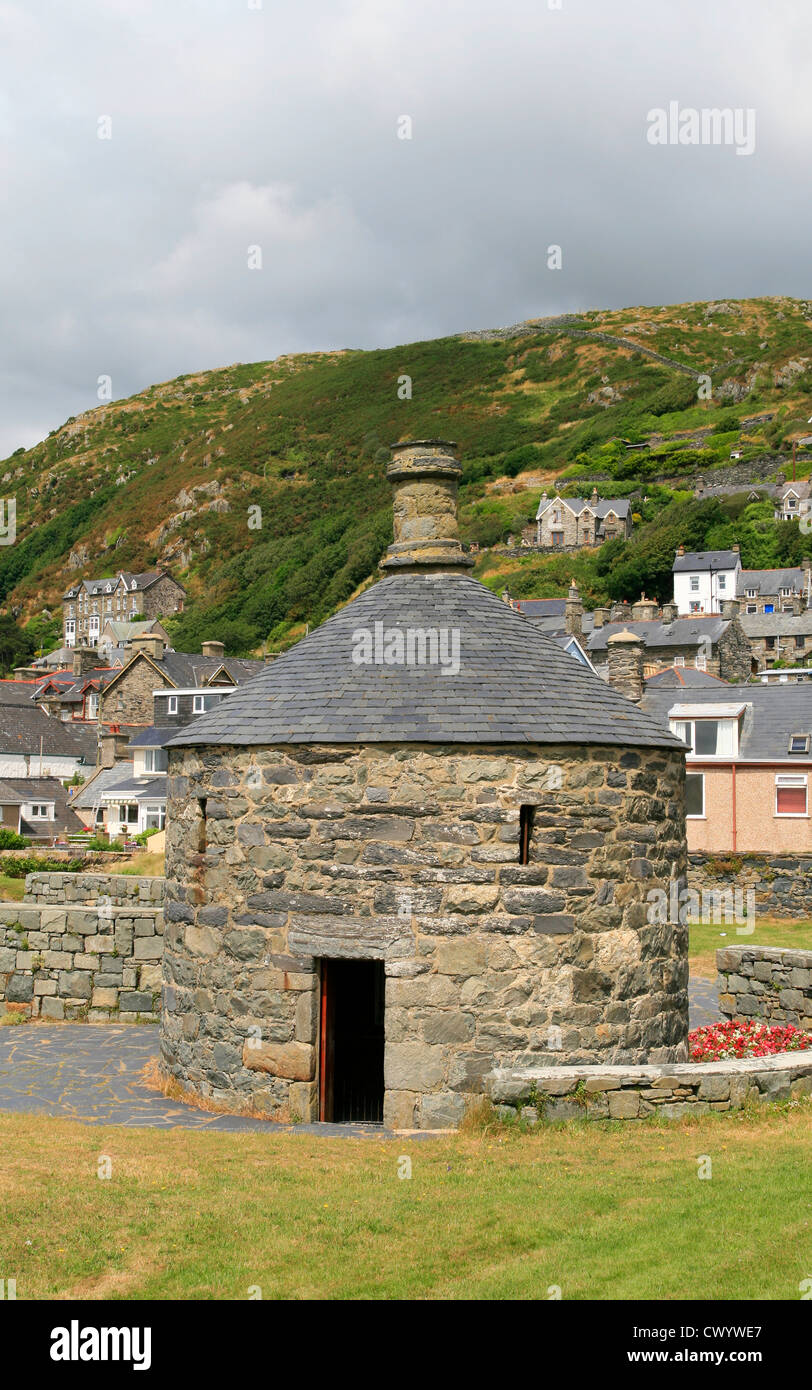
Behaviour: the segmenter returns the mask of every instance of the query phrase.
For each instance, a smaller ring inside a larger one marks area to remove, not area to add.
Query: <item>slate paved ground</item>
[[[236,1132],[269,1130],[350,1137],[388,1136],[382,1126],[314,1124],[282,1125],[244,1117],[212,1114],[185,1103],[168,1099],[144,1086],[141,1076],[144,1066],[159,1055],[158,1028],[152,1025],[62,1024],[36,1024],[0,1028],[0,1112],[37,1113],[95,1124],[120,1124],[127,1127],[186,1128]],[[718,1019],[718,1000],[713,982],[697,979],[690,982],[690,1025],[695,1027]],[[428,1131],[414,1137],[428,1137]]]

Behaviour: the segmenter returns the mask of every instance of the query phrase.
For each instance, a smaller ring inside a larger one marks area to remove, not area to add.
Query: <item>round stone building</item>
[[[461,468],[448,443],[422,441],[395,446],[388,474],[395,488],[394,538],[376,584],[170,742],[162,1050],[164,1070],[187,1090],[229,1109],[279,1118],[378,1121],[397,1128],[454,1126],[495,1067],[684,1060],[687,1056],[687,929],[652,912],[650,892],[686,882],[683,744],[475,580],[457,534],[456,495]]]

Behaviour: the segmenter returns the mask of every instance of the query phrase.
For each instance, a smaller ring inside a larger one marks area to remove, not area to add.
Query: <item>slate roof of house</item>
[[[39,755],[41,739],[44,756],[64,756],[82,758],[87,762],[96,762],[97,733],[95,724],[73,724],[47,716],[41,709],[9,706],[0,706],[0,753],[17,754]]]
[[[514,608],[527,616],[535,618],[564,617],[566,609],[566,600],[557,598],[540,600],[532,599],[516,599],[512,600]]]
[[[739,622],[746,636],[752,638],[758,638],[772,636],[812,636],[812,610],[807,609],[798,615],[782,612],[752,614],[740,613]]]
[[[25,680],[1,679],[0,684],[0,705],[29,707],[33,705],[34,697],[38,684],[36,680],[29,681]]]
[[[599,498],[596,503],[589,498],[557,496],[546,501],[542,497],[536,516],[538,520],[550,506],[562,504],[568,507],[572,513],[578,516],[583,510],[588,509],[595,514],[598,519],[604,519],[611,511],[620,519],[630,516],[631,506],[629,499],[613,498]]]
[[[679,690],[684,688],[721,687],[729,686],[729,682],[708,672],[691,667],[679,667],[671,666],[654,673],[645,680],[646,688]]]
[[[790,755],[788,749],[790,735],[798,733],[812,733],[812,687],[801,683],[790,683],[782,685],[748,685],[735,688],[737,703],[745,704],[746,708],[740,727],[739,759],[783,760],[809,763],[811,755]],[[648,684],[639,707],[664,727],[668,727],[668,711],[679,700],[672,689],[651,689]],[[712,706],[723,704],[733,688],[729,687],[724,690],[696,689],[691,691],[691,704]]]
[[[529,642],[528,620],[470,576],[442,573],[388,575],[274,661],[255,678],[178,733],[168,746],[336,743],[540,743],[681,746],[678,740],[643,716],[635,706],[537,630]],[[452,675],[450,664],[391,664],[354,661],[361,651],[359,633],[382,634],[394,627],[405,637],[408,629],[447,631],[449,657],[454,655],[453,634],[458,634],[459,671]]]
[[[153,657],[146,653],[130,653],[131,659],[144,655],[168,677],[173,686],[183,689],[193,688],[202,689],[205,685],[222,667],[237,685],[251,679],[266,667],[267,663],[261,660],[224,657],[205,657],[200,654],[164,651],[162,658]],[[115,671],[111,680],[122,673]]]
[[[645,648],[682,646],[689,647],[699,645],[704,637],[708,637],[715,644],[729,625],[729,620],[716,615],[699,615],[674,619],[669,623],[658,620],[608,623],[592,631],[586,644],[589,653],[604,650],[610,637],[620,632],[627,630],[642,638]]]
[[[87,810],[96,807],[105,793],[133,776],[133,761],[118,759],[112,767],[97,769],[93,776],[80,788],[72,799],[71,805]]]
[[[782,588],[792,588],[797,592],[802,592],[805,584],[805,573],[802,567],[792,567],[784,569],[744,570],[739,573],[737,583],[737,597],[743,597],[748,589],[755,589],[760,593],[775,595]]]
[[[167,793],[167,779],[165,775],[147,780],[136,777],[129,777],[106,786],[101,793],[103,800],[110,800],[119,797],[134,801],[145,800],[165,800]]]
[[[128,622],[109,619],[105,622],[103,631],[109,631],[115,638],[124,640],[141,635],[151,633],[154,628],[159,625],[157,619],[144,620]]]
[[[106,576],[99,579],[83,579],[64,593],[63,599],[75,598],[83,589],[90,595],[106,594],[108,584],[112,593],[123,576],[129,591],[144,591],[162,578],[172,578],[162,570],[138,573],[120,571],[111,576]],[[173,579],[172,582],[185,592],[183,585]]]
[[[691,571],[714,571],[734,569],[740,561],[740,554],[731,550],[718,550],[720,551],[688,552],[682,556],[676,556],[672,568],[672,572],[677,573]]]
[[[148,748],[163,747],[178,731],[178,724],[168,727],[150,726],[141,730],[129,740],[129,748],[144,747]]]

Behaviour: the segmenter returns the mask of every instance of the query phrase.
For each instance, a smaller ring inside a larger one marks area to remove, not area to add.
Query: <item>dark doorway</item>
[[[323,960],[321,964],[321,998],[319,1118],[324,1121],[381,1123],[383,1118],[384,1074],[384,1012],[385,982],[383,962],[372,960]]]

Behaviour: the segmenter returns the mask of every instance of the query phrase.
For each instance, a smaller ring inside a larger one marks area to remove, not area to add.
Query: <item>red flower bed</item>
[[[812,1049],[812,1034],[804,1032],[792,1025],[770,1025],[752,1020],[731,1020],[698,1028],[690,1032],[688,1038],[691,1061],[703,1062],[774,1055],[779,1053]]]

